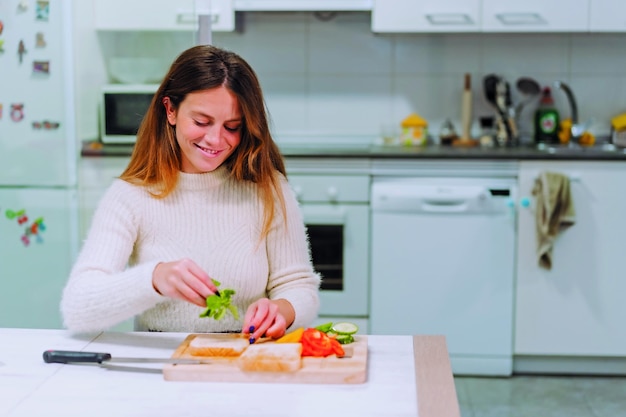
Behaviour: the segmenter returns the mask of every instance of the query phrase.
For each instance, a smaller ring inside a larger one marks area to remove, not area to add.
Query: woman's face
[[[226,87],[218,87],[211,89],[189,93],[180,104],[178,109],[174,109],[168,97],[163,99],[169,123],[175,127],[177,141],[181,149],[182,159],[182,171],[188,173],[200,173],[214,171],[231,155],[239,144],[242,119],[237,99]]]

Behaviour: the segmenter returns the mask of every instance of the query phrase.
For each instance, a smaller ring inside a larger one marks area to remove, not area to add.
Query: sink
[[[537,150],[550,154],[561,155],[574,155],[618,153],[626,153],[626,149],[618,147],[609,143],[604,143],[591,146],[582,146],[577,144],[561,145],[556,145],[538,144],[536,147]]]

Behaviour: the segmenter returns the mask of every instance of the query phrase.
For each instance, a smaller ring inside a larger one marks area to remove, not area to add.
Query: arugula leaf
[[[237,320],[239,319],[239,314],[237,308],[231,304],[232,300],[232,296],[236,293],[233,289],[224,289],[219,291],[220,295],[214,294],[211,295],[206,298],[206,304],[207,308],[198,317],[207,317],[212,318],[215,320],[221,320],[225,315],[227,311]],[[222,284],[213,278],[213,282],[216,287],[218,287]]]

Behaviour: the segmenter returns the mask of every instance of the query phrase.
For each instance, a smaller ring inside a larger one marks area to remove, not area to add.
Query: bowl
[[[133,84],[146,84],[157,83],[161,81],[165,74],[164,70],[160,64],[159,60],[153,58],[131,57],[114,57],[109,60],[108,68],[110,77],[114,83]]]

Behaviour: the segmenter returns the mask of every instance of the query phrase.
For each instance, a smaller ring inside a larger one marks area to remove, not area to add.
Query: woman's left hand
[[[244,318],[243,327],[243,333],[248,334],[252,343],[262,337],[265,336],[273,338],[279,338],[284,335],[287,328],[293,321],[295,317],[295,313],[290,303],[284,299],[272,300],[263,298],[256,301],[250,305]]]

